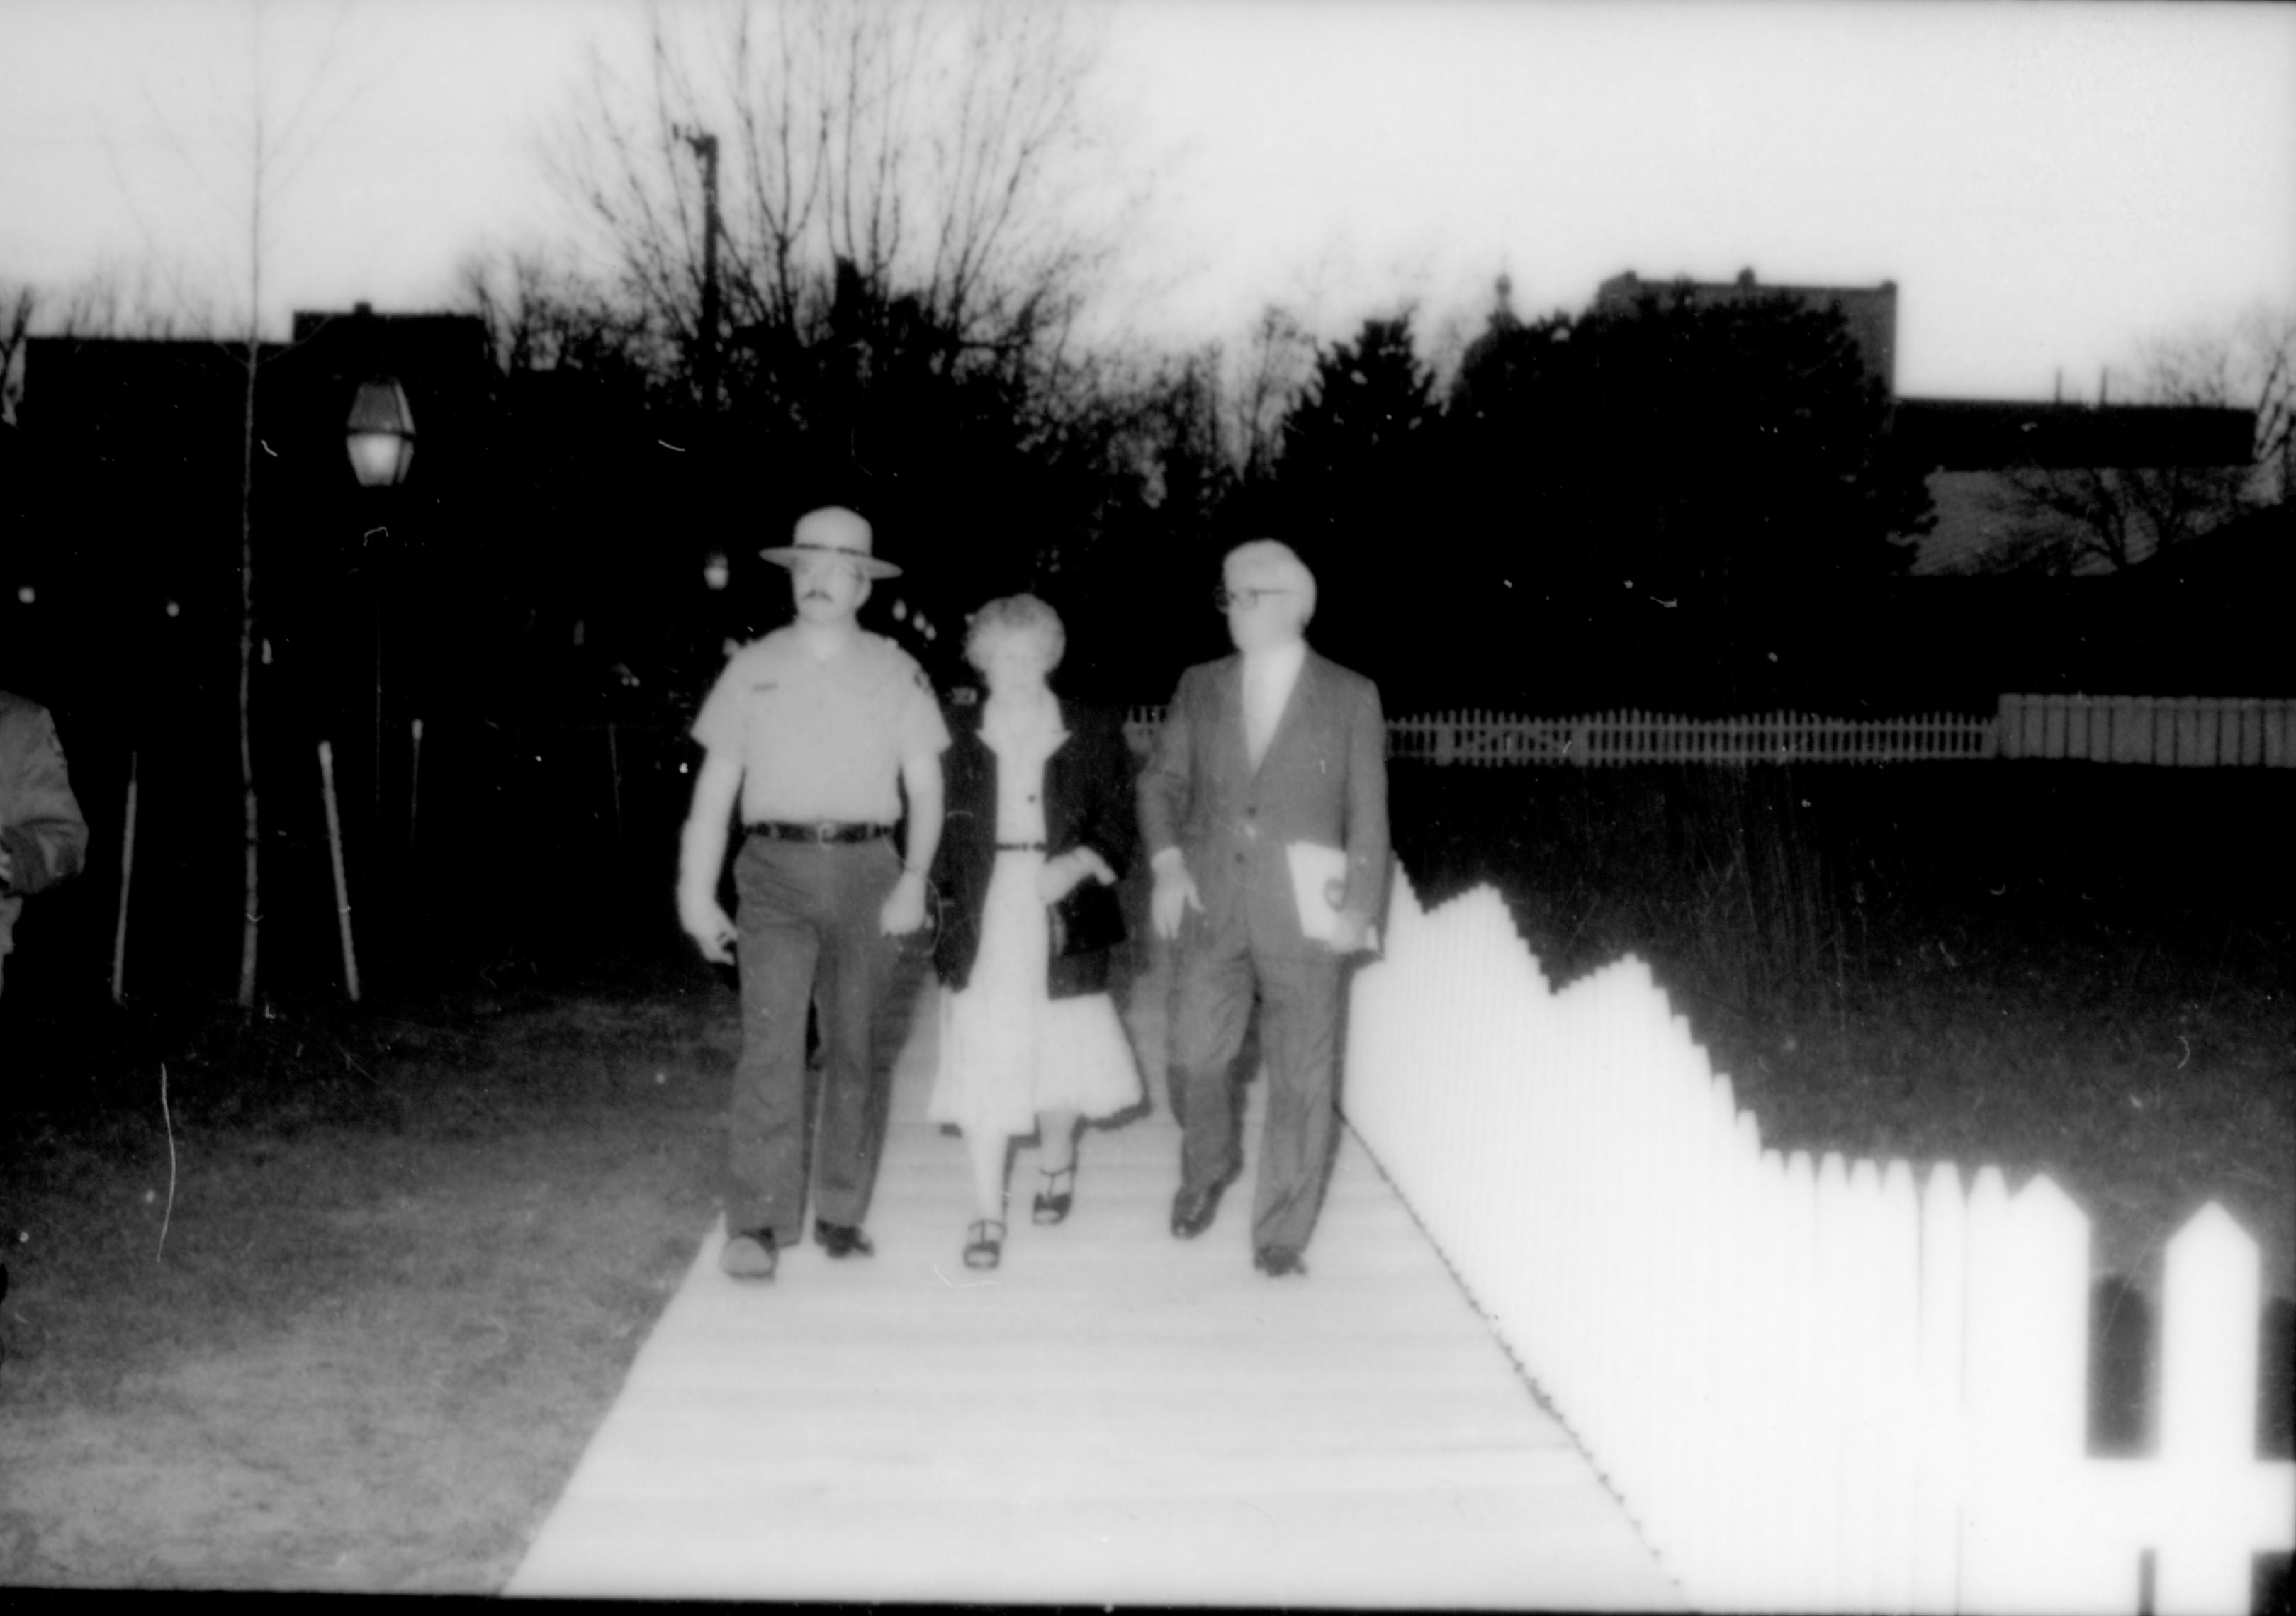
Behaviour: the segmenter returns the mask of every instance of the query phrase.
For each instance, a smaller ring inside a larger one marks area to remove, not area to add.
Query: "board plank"
[[[744,1286],[718,1273],[723,1225],[713,1227],[506,1591],[527,1595],[1635,1609],[1681,1608],[1683,1597],[1569,1435],[1546,1410],[1357,1140],[1345,1134],[1304,1280],[1268,1281],[1250,1263],[1249,1202],[1266,1082],[1250,1084],[1244,1174],[1203,1237],[1179,1243],[1166,1228],[1180,1144],[1155,1070],[1146,1114],[1084,1136],[1075,1213],[1054,1229],[1027,1222],[1035,1152],[1017,1151],[1005,1263],[991,1274],[965,1270],[959,1254],[970,1210],[963,1141],[924,1119],[935,1015],[924,1003],[895,1070],[890,1130],[869,1225],[877,1256],[833,1263],[814,1247],[787,1252],[775,1282]],[[1152,1062],[1161,1047],[1162,978],[1151,974],[1133,992],[1127,1019]]]

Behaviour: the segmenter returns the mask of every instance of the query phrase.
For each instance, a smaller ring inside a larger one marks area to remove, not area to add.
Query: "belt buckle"
[[[827,845],[835,841],[836,827],[833,822],[823,821],[813,824],[811,838],[816,845]]]

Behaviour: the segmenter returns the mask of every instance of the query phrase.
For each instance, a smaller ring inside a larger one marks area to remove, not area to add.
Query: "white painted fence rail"
[[[2157,1457],[2087,1457],[2088,1227],[2057,1185],[2039,1177],[2012,1195],[1998,1168],[1929,1167],[1770,1151],[1642,963],[1630,956],[1556,993],[1488,887],[1424,913],[1398,873],[1384,956],[1355,985],[1344,1093],[1348,1117],[1519,1360],[1603,1470],[1694,1604],[1720,1610],[2137,1611],[2142,1553],[2152,1552],[2158,1612],[2245,1610],[2255,1554],[2296,1547],[2296,1464],[2258,1458],[2259,1257],[2255,1242],[2211,1203],[2168,1249]]]
[[[1878,764],[1997,759],[2057,759],[2204,767],[2296,767],[2296,701],[2256,699],[2004,694],[1993,717],[1944,713],[1878,719],[1849,719],[1784,712],[1714,719],[1636,711],[1615,711],[1575,718],[1531,718],[1496,711],[1465,710],[1390,719],[1388,726],[1390,759],[1449,766],[1709,764]],[[1163,712],[1160,707],[1136,707],[1128,711],[1126,728],[1136,751],[1146,752]]]

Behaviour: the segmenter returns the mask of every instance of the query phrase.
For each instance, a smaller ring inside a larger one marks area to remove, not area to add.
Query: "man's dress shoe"
[[[1202,1233],[1214,1221],[1224,1185],[1216,1184],[1202,1191],[1182,1190],[1176,1196],[1171,1211],[1171,1230],[1176,1237],[1191,1240]]]

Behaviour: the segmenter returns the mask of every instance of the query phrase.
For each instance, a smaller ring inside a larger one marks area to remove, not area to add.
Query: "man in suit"
[[[14,926],[25,896],[45,890],[77,874],[85,863],[89,832],[70,785],[64,754],[51,715],[40,704],[0,690],[0,967],[12,948]],[[0,1262],[0,1298],[6,1294],[8,1280],[5,1265]]]
[[[50,713],[36,702],[0,690],[0,967],[12,947],[14,926],[25,896],[44,891],[78,873],[85,863],[89,831],[70,786],[64,754]]]
[[[1257,994],[1270,1089],[1253,1210],[1254,1265],[1271,1276],[1300,1276],[1334,1149],[1338,1046],[1349,958],[1369,947],[1386,891],[1390,855],[1382,706],[1374,683],[1314,653],[1302,637],[1316,602],[1314,577],[1285,545],[1264,538],[1240,546],[1226,556],[1218,597],[1238,653],[1184,673],[1139,784],[1142,825],[1155,872],[1151,919],[1159,936],[1177,941],[1170,1035],[1170,1070],[1184,1130],[1181,1182],[1170,1215],[1175,1235],[1192,1239],[1212,1223],[1222,1192],[1241,1166],[1234,1112],[1225,1087]]]

